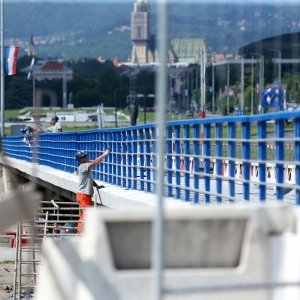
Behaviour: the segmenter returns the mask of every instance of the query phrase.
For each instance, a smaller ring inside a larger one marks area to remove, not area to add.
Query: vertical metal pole
[[[197,91],[199,87],[198,83],[199,71],[198,65],[196,65],[196,78],[195,83],[196,89]],[[199,103],[198,104],[199,106]]]
[[[144,95],[144,124],[146,124],[146,95]]]
[[[241,109],[244,110],[244,58],[242,55],[241,64]]]
[[[190,94],[193,95],[193,90],[194,92],[193,85],[193,72],[194,70],[192,66],[190,73]]]
[[[116,129],[118,127],[117,114],[117,99],[118,93],[117,95],[118,89],[116,89],[115,92],[115,125]],[[131,98],[130,104],[132,103],[132,99]],[[131,80],[130,81],[131,83]]]
[[[185,125],[183,126],[184,142],[184,167],[185,171],[184,176],[184,183],[186,188],[185,191],[185,201],[190,201],[190,171],[189,173],[190,159],[189,157],[190,153],[190,127],[189,125]]]
[[[205,111],[205,53],[204,48],[201,48],[200,52],[201,70],[201,82],[200,80],[201,88],[201,110],[204,111]]]
[[[259,68],[259,102],[260,104],[260,99],[262,92],[262,56],[258,56],[260,57]]]
[[[145,182],[145,178],[144,169],[145,171],[144,164],[145,160],[144,151],[144,140],[143,129],[139,129],[139,140],[138,145],[139,143],[140,162],[140,190],[143,191],[144,191]]]
[[[63,108],[67,108],[67,80],[66,75],[63,75]]]
[[[211,154],[210,148],[211,142],[210,143],[211,133],[211,125],[209,124],[205,124],[204,127],[204,139],[208,139],[206,140],[204,140],[204,157],[205,155],[204,162],[204,170],[205,176],[204,174],[205,193],[205,202],[208,203],[210,202],[210,193],[209,195],[210,189],[210,179],[211,181],[210,172],[210,158],[209,158]]]
[[[35,99],[36,101],[35,97],[36,99],[35,95],[36,97],[35,80],[34,69],[32,72],[32,80],[33,92],[32,90],[33,94],[33,98],[32,101],[33,99],[32,104],[34,109],[36,107],[36,103]]]
[[[253,57],[252,55],[251,60],[251,115],[253,115],[253,101],[254,103],[253,98],[253,83],[254,79],[253,70],[254,72],[253,68],[254,70],[253,64],[254,66]]]
[[[278,163],[276,163],[276,183],[283,184],[284,182],[284,142],[282,141],[278,141],[276,140],[275,145],[275,158]],[[281,119],[275,121],[275,139],[280,139],[285,137],[284,136],[284,121],[285,120]],[[282,187],[276,186],[276,199],[278,200],[282,200],[284,195],[284,191]]]
[[[1,105],[0,103],[1,109],[1,136],[4,136],[5,131],[4,126],[4,111],[5,107],[4,102],[4,33],[3,29],[4,25],[4,0],[1,0],[1,25],[0,23],[1,30],[0,28],[1,34],[1,53],[0,51],[1,59]]]
[[[295,141],[295,148],[294,161],[297,163],[295,171],[295,182],[298,187],[300,184],[300,166],[298,165],[300,161],[300,143],[299,141]],[[299,139],[300,135],[300,119],[296,118],[294,121],[294,136],[296,140]],[[296,192],[296,195],[295,200],[296,200],[295,204],[299,205],[300,203],[300,190],[296,189],[295,194]]]
[[[167,160],[167,181],[168,185],[167,192],[168,197],[172,197],[172,181],[173,177],[172,174],[172,126],[168,126],[166,130],[167,140],[166,158]]]
[[[259,181],[265,183],[259,185],[259,200],[263,202],[264,201],[266,201],[266,184],[265,186],[266,180],[266,161],[267,157],[266,152],[266,141],[265,143],[266,135],[266,121],[261,121],[257,123],[258,127],[258,137],[260,141],[258,143],[258,149],[259,169]]]
[[[179,199],[181,198],[180,188],[179,188],[181,180],[181,176],[180,172],[181,172],[180,168],[181,162],[181,152],[180,141],[181,127],[178,125],[176,125],[174,130],[175,132],[175,145],[176,163],[176,198]]]
[[[242,143],[242,159],[247,160],[243,162],[243,170],[242,168],[243,174],[243,192],[244,200],[250,200],[250,185],[248,182],[250,179],[250,163],[248,162],[250,159],[251,154],[250,145],[250,122],[242,122],[242,139],[244,140]]]
[[[227,115],[229,115],[229,92],[230,76],[230,66],[228,62],[227,63]]]
[[[199,190],[199,181],[200,175],[199,177],[200,165],[200,142],[199,144],[200,136],[200,126],[197,124],[195,124],[193,129],[194,133],[193,139],[194,138],[193,144],[194,160],[194,189],[197,191]],[[194,194],[194,204],[198,204],[199,202],[199,192],[196,192]]]
[[[186,74],[186,94],[185,92],[186,96],[186,100],[187,110],[191,109],[190,108],[189,97],[189,69],[187,69]]]
[[[168,77],[169,86],[168,90],[168,94],[169,98],[168,96],[169,102],[173,99],[170,98],[172,97],[171,88],[172,83],[171,80],[171,76]]]
[[[212,112],[214,115],[215,111],[215,80],[214,65],[214,60],[212,63]]]
[[[228,154],[230,159],[229,162],[229,178],[230,176],[229,183],[229,193],[232,198],[236,197],[235,196],[235,169],[236,149],[236,141],[235,143],[236,137],[236,123],[234,122],[229,122],[228,125]]]
[[[223,145],[222,140],[217,140],[216,143],[216,156],[220,159],[216,159],[216,165],[217,175],[221,177],[217,177],[216,182],[217,188],[217,192],[219,195],[222,194],[222,180],[221,176],[223,175],[224,176],[226,174],[222,174],[222,164],[225,163],[222,159],[222,153]],[[223,135],[223,123],[217,123],[215,129],[215,134],[217,139],[222,139]],[[222,202],[222,200],[221,196],[217,196],[216,199],[217,202]]]
[[[281,85],[281,50],[278,50],[279,59],[278,66],[278,77],[279,85]]]
[[[137,131],[136,128],[133,132],[132,136],[133,142],[133,179],[133,189],[136,190],[137,188],[137,179],[136,181],[137,175],[137,156],[138,150],[137,135]]]
[[[261,67],[262,65],[261,69],[262,75],[261,81],[262,79],[261,92],[263,92],[264,88],[264,57],[262,54],[261,59]]]
[[[163,295],[163,248],[163,236],[164,226],[163,222],[164,214],[163,196],[164,186],[164,164],[165,142],[164,134],[165,130],[165,115],[167,91],[167,58],[168,26],[168,0],[162,0],[157,3],[158,13],[158,53],[160,53],[160,62],[158,70],[158,74],[156,83],[157,95],[158,93],[157,102],[157,108],[156,118],[158,125],[159,132],[158,133],[158,147],[157,147],[159,158],[159,165],[157,169],[158,173],[157,180],[157,195],[158,199],[156,209],[155,221],[153,225],[153,235],[152,254],[154,274],[154,291],[153,295],[155,300],[161,300]]]

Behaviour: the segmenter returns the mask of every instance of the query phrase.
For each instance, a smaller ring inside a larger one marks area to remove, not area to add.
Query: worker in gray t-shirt
[[[79,204],[79,208],[85,208],[91,206],[92,199],[93,193],[93,186],[98,187],[97,183],[93,179],[91,168],[102,162],[102,161],[110,152],[110,148],[107,148],[105,152],[94,160],[90,162],[88,158],[88,155],[86,151],[80,151],[76,153],[75,157],[80,164],[78,169],[79,181],[79,189],[76,195],[76,198]],[[77,228],[78,232],[82,232],[83,210],[79,209],[79,220]]]

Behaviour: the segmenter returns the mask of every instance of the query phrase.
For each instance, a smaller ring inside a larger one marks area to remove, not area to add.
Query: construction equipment
[[[18,225],[16,237],[15,241],[16,253],[14,279],[13,300],[24,298],[25,297],[29,298],[34,296],[34,292],[36,285],[40,266],[44,259],[42,251],[42,247],[43,241],[47,238],[61,239],[78,236],[77,232],[78,212],[79,211],[78,204],[79,203],[68,200],[56,196],[49,200],[41,201],[41,205],[38,213],[31,219],[22,221]]]
[[[103,185],[99,185],[101,186],[97,186],[96,188],[100,203],[101,207],[103,205],[101,197],[99,191],[99,189],[105,188],[105,186]],[[95,200],[94,202],[94,207],[98,206],[97,205],[97,203]]]

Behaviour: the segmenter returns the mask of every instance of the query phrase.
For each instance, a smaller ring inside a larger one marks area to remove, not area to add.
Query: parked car
[[[4,121],[13,123],[17,122],[21,122],[22,120],[19,118],[8,118]]]
[[[33,117],[20,117],[19,116],[20,122],[34,122],[35,121]]]

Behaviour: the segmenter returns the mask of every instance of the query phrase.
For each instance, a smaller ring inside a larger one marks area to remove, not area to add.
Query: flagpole
[[[4,103],[4,34],[3,30],[4,18],[4,0],[1,0],[1,9],[0,7],[1,13],[1,22],[0,26],[1,44],[1,50],[0,54],[1,58],[1,101],[0,105],[1,115],[1,136],[4,136],[5,131],[4,130],[4,108],[5,110]]]

